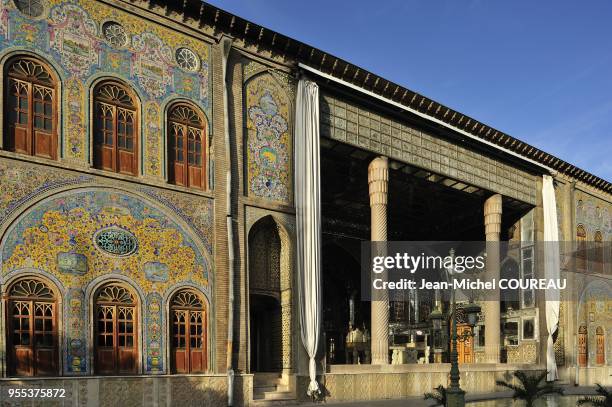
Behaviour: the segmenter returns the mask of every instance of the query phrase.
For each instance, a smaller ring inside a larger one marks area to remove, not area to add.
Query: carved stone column
[[[388,184],[389,175],[388,164],[388,159],[385,157],[377,157],[370,164],[368,168],[368,178],[371,213],[371,241],[387,241],[387,218]],[[371,301],[371,350],[372,364],[389,364],[388,355],[389,348],[388,341],[389,319],[389,310],[388,293],[376,292],[376,301]],[[386,276],[381,275],[380,278],[386,278]]]
[[[502,215],[502,196],[496,193],[485,201],[484,208],[486,247],[486,271],[488,280],[494,279],[499,282],[500,274],[500,239]],[[485,315],[485,361],[488,363],[499,363],[500,359],[500,301],[485,301],[484,307]]]

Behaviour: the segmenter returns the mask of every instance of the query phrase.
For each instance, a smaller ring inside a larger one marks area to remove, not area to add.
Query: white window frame
[[[520,219],[521,238],[520,261],[519,270],[521,279],[532,278],[534,277],[534,270],[536,258],[535,253],[535,244],[534,215],[534,211],[533,209]],[[521,309],[536,307],[536,303],[535,290],[530,289],[532,301],[531,305],[527,305],[525,302],[525,294],[527,290],[521,290],[520,295],[520,301]],[[525,267],[525,260],[531,260],[531,269],[526,271]],[[525,255],[530,252],[530,257]]]

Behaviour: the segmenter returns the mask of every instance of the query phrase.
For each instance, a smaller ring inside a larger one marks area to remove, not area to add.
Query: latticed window
[[[580,325],[578,332],[578,365],[581,367],[586,367],[588,364],[588,331],[586,326]]]
[[[249,287],[252,292],[267,293],[278,293],[280,289],[281,243],[277,225],[270,216],[260,221],[253,229],[249,241]]]
[[[94,126],[95,164],[97,168],[127,174],[137,175],[137,111],[135,99],[127,88],[118,82],[104,82],[95,88],[94,93],[95,100],[94,105]]]
[[[122,47],[128,44],[128,36],[126,32],[124,27],[120,24],[115,22],[105,22],[102,28],[103,34],[106,40],[112,45],[118,47]]]
[[[170,182],[179,185],[206,189],[205,157],[206,153],[206,145],[205,122],[202,115],[191,106],[186,104],[177,104],[170,109],[168,119],[169,166]]]
[[[6,79],[7,99],[5,114],[5,148],[10,151],[53,159],[57,157],[56,113],[55,108],[56,82],[51,73],[50,69],[36,59],[28,57],[19,57],[12,60],[7,64]]]
[[[596,365],[605,365],[605,336],[603,327],[599,326],[596,329]]]
[[[58,374],[58,346],[56,320],[56,298],[52,289],[42,281],[34,279],[23,279],[14,283],[9,290],[7,331],[9,376],[49,376]]]
[[[604,251],[603,236],[600,231],[596,231],[594,235],[593,249],[594,257],[593,271],[597,273],[604,273]]]
[[[42,15],[44,11],[44,5],[43,0],[14,0],[15,4],[18,10],[19,10],[24,14],[30,17],[34,17],[34,18],[38,17]]]
[[[196,54],[191,50],[187,48],[182,47],[177,50],[175,54],[177,64],[182,68],[188,71],[194,72],[198,70],[199,66],[199,60]]]
[[[190,289],[179,291],[172,299],[171,304],[171,323],[172,369],[173,373],[192,373],[205,372],[207,369],[207,360],[206,311],[204,303],[199,295]]]
[[[95,369],[97,374],[132,374],[137,373],[137,362],[138,358],[137,343],[137,318],[136,299],[129,289],[121,285],[113,283],[105,286],[98,290],[95,299],[95,313],[96,319],[95,324],[95,354],[96,360]]]
[[[576,266],[577,270],[582,271],[587,271],[587,245],[586,241],[587,239],[587,235],[586,230],[583,225],[578,225],[577,229],[576,238],[577,242],[576,259]]]

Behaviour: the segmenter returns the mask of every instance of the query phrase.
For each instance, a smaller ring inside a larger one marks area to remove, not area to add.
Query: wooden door
[[[200,373],[205,372],[207,367],[206,346],[206,338],[205,311],[199,310],[175,309],[173,311],[172,339],[173,347],[172,351],[173,367],[174,373]]]
[[[599,365],[605,365],[605,340],[604,331],[602,327],[597,327],[596,332],[596,363]]]
[[[135,125],[135,115],[132,111],[122,108],[117,108],[116,115],[117,118],[116,129],[117,138],[116,142],[117,148],[117,164],[119,172],[132,175],[136,173],[135,146],[135,139],[134,135]]]
[[[111,305],[99,305],[97,311],[96,366],[96,372],[100,374],[133,374],[137,372],[137,361],[136,322],[135,307],[131,306]]]
[[[10,351],[9,360],[9,374],[19,376],[52,376],[58,374],[55,303],[38,301],[26,301],[12,300],[9,304],[9,347]]]
[[[94,155],[96,167],[105,170],[112,171],[116,171],[115,154],[115,122],[114,118],[115,112],[114,106],[105,103],[97,102],[97,113],[95,135],[96,138]]]
[[[587,330],[586,326],[580,326],[578,336],[578,363],[580,367],[586,367],[588,363],[588,339]]]
[[[473,337],[471,335],[472,329],[469,325],[465,324],[458,324],[457,329],[457,333],[459,338],[463,337],[466,339],[462,341],[458,341],[458,346],[457,344],[458,354],[458,363],[474,363],[473,341]]]
[[[33,111],[33,126],[32,130],[33,136],[32,146],[33,148],[32,154],[37,156],[54,159],[56,150],[54,132],[54,116],[53,111],[54,91],[50,88],[38,85],[33,85],[32,101]]]
[[[185,162],[185,151],[184,147],[185,143],[185,130],[186,126],[176,123],[169,123],[172,127],[171,131],[170,144],[172,160],[170,179],[173,180],[174,184],[182,186],[186,186],[185,177],[186,179]]]
[[[30,106],[31,106],[30,95],[31,84],[14,78],[9,78],[8,101],[8,134],[6,148],[22,154],[31,154],[31,140],[30,131],[31,127]]]
[[[96,139],[95,154],[95,167],[105,170],[135,175],[137,166],[135,153],[137,145],[135,135],[136,127],[135,120],[136,116],[134,111],[126,109],[102,102],[97,102],[97,114],[95,134]]]
[[[187,148],[188,154],[188,182],[190,187],[203,188],[202,152],[203,131],[199,129],[189,127],[187,128],[188,136],[187,140],[188,144]]]

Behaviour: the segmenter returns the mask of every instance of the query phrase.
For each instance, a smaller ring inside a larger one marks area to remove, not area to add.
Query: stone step
[[[280,401],[291,400],[295,400],[295,395],[290,391],[264,391],[266,392],[256,393],[254,392],[253,396],[254,400],[271,400]]]
[[[255,385],[253,386],[253,390],[254,394],[259,393],[269,392],[273,392],[278,390],[278,386],[274,384],[258,384],[260,385]]]
[[[253,381],[255,385],[260,384],[274,383],[278,383],[282,378],[280,374],[278,373],[256,373],[254,376]]]
[[[289,400],[268,400],[261,399],[257,400],[253,400],[253,402],[249,404],[250,406],[255,407],[266,407],[287,406],[291,406],[301,404],[296,400],[295,399]]]

